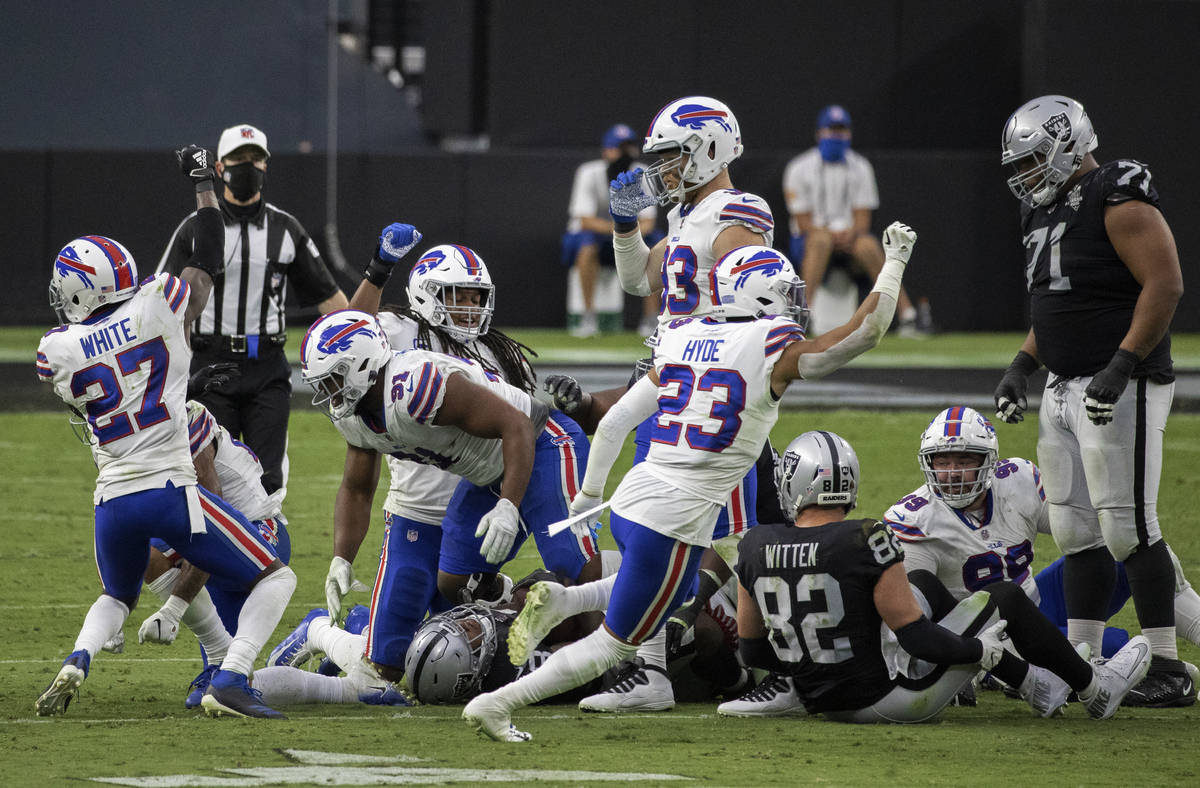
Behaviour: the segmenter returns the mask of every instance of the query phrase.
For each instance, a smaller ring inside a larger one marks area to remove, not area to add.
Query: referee
[[[321,313],[346,307],[348,303],[306,231],[292,215],[261,199],[269,155],[266,135],[255,127],[243,124],[224,129],[218,142],[216,171],[225,184],[219,202],[225,226],[225,257],[222,271],[214,276],[212,297],[192,328],[193,372],[214,363],[235,363],[238,371],[226,381],[196,396],[231,434],[239,438],[257,454],[264,468],[262,483],[269,494],[286,487],[286,448],[291,389],[291,369],[284,352],[286,337],[285,300],[289,283],[302,306],[317,304]],[[196,213],[191,214],[177,227],[156,270],[178,274],[191,256],[197,227]]]

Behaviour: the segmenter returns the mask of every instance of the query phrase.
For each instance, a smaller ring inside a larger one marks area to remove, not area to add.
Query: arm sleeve
[[[197,213],[193,213],[184,219],[177,227],[172,235],[154,273],[166,272],[177,276],[181,273],[183,268],[192,256],[193,246],[194,220]]]
[[[640,379],[612,406],[599,423],[592,440],[587,468],[580,492],[595,497],[602,497],[605,483],[623,445],[625,438],[634,427],[657,411],[657,387],[647,376]]]
[[[219,209],[211,206],[197,210],[192,225],[194,229],[193,242],[189,257],[184,267],[195,267],[205,272],[214,278],[219,274],[223,266],[224,246],[224,224]]]
[[[294,218],[289,216],[290,221],[287,230],[291,234],[295,244],[295,257],[292,263],[287,266],[289,281],[301,306],[310,306],[321,302],[335,295],[340,289],[323,259],[315,243]]]
[[[836,344],[818,353],[804,353],[799,356],[797,367],[800,376],[807,380],[819,379],[842,367],[852,359],[876,346],[890,327],[896,306],[896,298],[889,294],[881,292],[875,310],[866,316],[862,324],[846,337]]]
[[[912,656],[937,664],[971,664],[979,661],[982,656],[982,645],[977,639],[962,637],[930,621],[925,615],[894,632],[900,645]]]

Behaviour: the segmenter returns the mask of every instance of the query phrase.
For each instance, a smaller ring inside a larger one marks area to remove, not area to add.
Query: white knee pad
[[[1052,535],[1060,551],[1065,555],[1069,555],[1105,546],[1106,543],[1095,512],[1087,508],[1062,504],[1051,504],[1048,509]]]

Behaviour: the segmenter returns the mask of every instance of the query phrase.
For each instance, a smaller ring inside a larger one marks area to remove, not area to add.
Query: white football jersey
[[[667,507],[644,495],[647,475],[685,500],[705,501],[719,509],[756,461],[778,416],[779,401],[770,390],[771,373],[786,346],[805,337],[797,324],[780,316],[748,321],[723,322],[708,318],[687,318],[669,322],[661,328],[653,363],[659,379],[658,411],[652,418],[649,453],[625,478],[614,495],[612,507],[618,514],[653,529],[692,544],[706,544],[711,538],[711,524],[707,534],[696,532],[696,524],[680,522],[682,509]]]
[[[37,354],[38,379],[52,384],[56,394],[70,407],[86,417],[92,453],[98,469],[94,503],[135,492],[162,487],[168,482],[181,486],[197,484],[187,440],[186,390],[192,353],[185,336],[183,323],[190,292],[188,283],[166,273],[144,279],[137,293],[104,315],[51,330],[41,340]]]
[[[1034,554],[1034,540],[1038,533],[1049,533],[1048,509],[1038,468],[1029,459],[1013,458],[998,461],[985,506],[979,517],[951,507],[933,494],[928,485],[924,485],[900,500],[885,513],[884,520],[905,546],[905,570],[926,569],[934,573],[956,599],[961,599],[997,580],[1009,580],[1020,585],[1036,603],[1039,598],[1031,570]]]
[[[460,373],[472,382],[487,388],[527,416],[532,413],[532,400],[529,394],[509,384],[472,361],[424,350],[410,350],[395,353],[379,373],[386,381],[383,412],[369,419],[357,414],[333,422],[349,444],[399,458],[437,467],[467,479],[476,485],[488,485],[498,480],[503,472],[501,440],[481,438],[454,427],[433,424],[444,397],[447,377]]]
[[[390,485],[384,505],[386,511],[427,524],[440,526],[451,497],[461,477],[431,465],[425,465],[388,456],[387,462],[390,478]],[[418,343],[418,325],[413,319],[387,311],[382,311],[376,316],[393,350],[421,349]],[[500,366],[489,349],[481,343],[471,343],[493,370]],[[430,340],[434,346],[430,350],[441,352],[446,351],[437,334],[430,331]]]
[[[734,190],[718,190],[708,195],[695,205],[674,207],[668,215],[667,246],[662,264],[663,304],[660,321],[692,315],[700,316],[711,314],[714,304],[709,274],[717,262],[713,253],[713,245],[720,232],[733,225],[742,225],[763,236],[762,246],[772,246],[774,225],[771,211],[766,201],[755,195]]]
[[[202,403],[189,399],[187,406],[189,421],[188,427],[191,452],[193,458],[209,445],[215,445],[214,463],[216,474],[221,486],[220,497],[252,521],[262,520],[279,516],[281,511],[280,503],[267,493],[261,482],[263,471],[260,461],[249,447],[232,437],[224,427],[220,426]]]

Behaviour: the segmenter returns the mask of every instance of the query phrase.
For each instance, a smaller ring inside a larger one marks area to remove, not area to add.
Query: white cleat
[[[518,730],[512,725],[510,713],[493,700],[490,693],[484,693],[471,700],[465,707],[462,714],[464,721],[478,732],[495,741],[504,742],[526,742],[532,739],[531,734]]]
[[[756,686],[738,698],[721,703],[717,708],[718,714],[724,716],[749,717],[772,717],[806,715],[806,711],[791,677],[781,673],[770,673]]]
[[[1106,719],[1114,715],[1126,694],[1144,678],[1149,670],[1151,659],[1150,647],[1147,639],[1140,635],[1130,639],[1112,658],[1101,664],[1094,666],[1097,689],[1091,699],[1081,700],[1087,709],[1090,716],[1096,719]]]
[[[64,663],[51,684],[36,701],[35,708],[37,716],[50,716],[65,713],[71,701],[78,692],[86,676],[84,670],[71,663]]]
[[[1022,697],[1040,717],[1046,718],[1060,716],[1072,689],[1067,683],[1054,673],[1041,667],[1030,664],[1029,668],[1032,687]]]
[[[517,666],[525,664],[536,647],[548,634],[557,625],[567,617],[560,611],[558,602],[564,590],[563,586],[557,583],[542,581],[534,584],[527,593],[524,606],[510,627],[507,643],[510,662]]]
[[[579,703],[579,708],[584,711],[597,712],[637,712],[666,711],[674,708],[675,703],[670,679],[662,669],[652,665],[645,665],[640,658],[635,658],[613,686],[606,690],[583,699]]]

